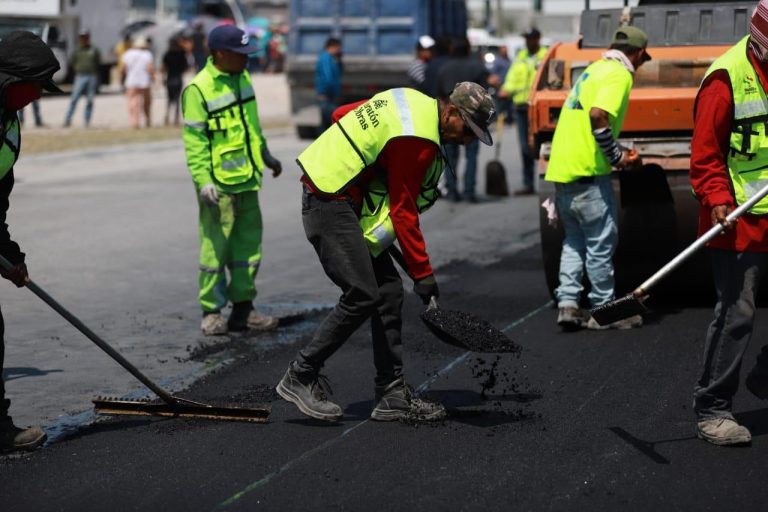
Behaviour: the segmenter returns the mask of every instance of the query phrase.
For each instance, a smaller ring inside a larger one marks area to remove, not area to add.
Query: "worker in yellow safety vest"
[[[258,313],[252,304],[256,294],[255,280],[261,260],[262,222],[258,193],[261,187],[263,167],[272,168],[274,178],[281,174],[282,164],[271,155],[261,130],[254,91],[246,66],[249,53],[256,51],[256,47],[248,45],[249,39],[246,33],[234,26],[224,25],[211,30],[207,44],[212,53],[205,66],[184,90],[182,102],[184,121],[183,135],[188,165],[198,195],[200,248],[199,299],[203,313],[201,328],[205,335],[220,335],[232,331],[272,329],[277,326],[277,318]],[[232,312],[227,321],[222,315],[221,310],[232,302]],[[231,278],[227,284],[226,270]]]
[[[379,421],[391,421],[410,416],[431,420],[443,417],[446,412],[441,404],[415,397],[406,383],[402,371],[401,311],[403,299],[402,281],[393,263],[389,249],[396,240],[401,247],[405,268],[414,282],[414,291],[426,303],[440,295],[419,225],[419,214],[431,206],[438,197],[437,186],[445,160],[440,148],[442,144],[466,144],[478,139],[488,145],[492,143],[488,128],[495,115],[494,101],[484,88],[476,83],[461,82],[445,100],[437,100],[413,89],[401,88],[384,91],[365,101],[340,107],[333,114],[335,123],[299,156],[298,163],[303,172],[303,223],[307,237],[314,247],[325,272],[342,291],[339,303],[318,328],[309,344],[300,351],[277,386],[277,392],[309,417],[333,422],[341,418],[343,410],[326,396],[320,371],[326,360],[370,317],[375,367],[375,405],[370,418]]]

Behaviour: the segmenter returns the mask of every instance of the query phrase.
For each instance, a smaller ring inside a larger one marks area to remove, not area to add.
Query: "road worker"
[[[261,259],[262,223],[258,192],[262,183],[262,171],[265,166],[272,169],[274,178],[281,173],[282,165],[269,151],[261,129],[254,92],[249,74],[245,71],[249,53],[256,51],[256,46],[249,46],[247,34],[235,26],[225,25],[212,30],[208,39],[208,46],[212,54],[204,67],[185,89],[183,94],[184,140],[188,165],[198,197],[200,246],[199,301],[203,311],[202,330],[205,335],[221,335],[229,331],[268,330],[277,326],[277,318],[258,313],[252,304],[256,294],[255,280]],[[233,303],[231,315],[225,320],[221,312],[229,302]]]
[[[1,270],[0,274],[18,287],[25,286],[29,281],[28,271],[25,262],[25,256],[18,244],[11,239],[6,222],[6,216],[9,206],[9,197],[14,185],[14,166],[19,156],[21,144],[20,129],[17,113],[30,103],[39,99],[43,89],[54,92],[62,92],[52,81],[53,74],[61,67],[50,49],[38,36],[26,31],[15,31],[5,35],[0,42],[0,254],[14,266],[11,270]],[[2,376],[4,357],[4,322],[0,313],[0,452],[34,449],[46,441],[46,435],[39,426],[23,429],[15,426],[9,412],[10,400],[6,399]]]
[[[589,318],[579,309],[585,265],[591,286],[588,298],[593,308],[614,300],[614,282],[612,258],[618,242],[618,212],[611,179],[611,169],[638,169],[642,163],[636,152],[621,147],[617,141],[627,109],[635,70],[650,58],[646,50],[648,40],[644,31],[632,26],[623,26],[615,32],[610,49],[603,54],[601,59],[589,65],[575,82],[563,106],[553,138],[550,160],[544,179],[555,183],[555,199],[558,215],[565,232],[560,262],[559,285],[555,291],[558,307],[558,323],[565,331],[585,327],[592,329],[615,328],[623,329],[641,326],[643,318],[638,315],[601,327],[593,318]]]
[[[334,114],[335,123],[301,154],[297,161],[303,172],[303,222],[306,236],[315,249],[325,272],[343,292],[338,304],[317,329],[310,343],[300,351],[277,386],[277,392],[306,415],[320,420],[335,421],[341,418],[343,409],[329,400],[320,371],[324,364],[367,319],[371,319],[374,362],[376,368],[374,420],[390,421],[409,416],[426,420],[441,418],[445,413],[443,405],[415,397],[404,379],[402,369],[401,313],[403,297],[402,282],[388,249],[396,240],[400,245],[408,272],[414,283],[414,291],[426,303],[440,294],[419,225],[419,213],[430,207],[438,197],[437,183],[443,171],[444,159],[440,150],[440,144],[466,144],[478,139],[488,145],[493,144],[487,127],[495,115],[493,98],[477,83],[464,82],[458,84],[446,100],[436,100],[413,89],[404,88],[387,90],[366,101],[340,107]]]

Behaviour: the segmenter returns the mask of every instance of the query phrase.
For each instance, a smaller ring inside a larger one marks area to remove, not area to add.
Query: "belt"
[[[585,184],[594,184],[595,180],[595,176],[589,176],[585,177],[581,177],[575,180],[574,183]]]

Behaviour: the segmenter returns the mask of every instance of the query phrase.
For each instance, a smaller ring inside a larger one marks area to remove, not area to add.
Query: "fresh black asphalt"
[[[768,407],[742,389],[736,399],[736,413],[754,434],[751,447],[718,448],[695,438],[691,396],[711,308],[668,309],[650,316],[644,328],[628,331],[560,333],[543,277],[540,249],[536,246],[485,267],[461,262],[439,269],[443,307],[479,314],[506,332],[525,348],[521,356],[466,353],[435,341],[417,318],[423,306],[409,293],[405,305],[406,376],[411,384],[445,403],[452,412],[447,420],[431,425],[383,424],[368,420],[373,394],[373,364],[367,325],[330,360],[325,372],[333,381],[334,398],[346,411],[340,424],[325,424],[304,418],[293,406],[279,400],[270,389],[280,378],[289,360],[311,330],[289,345],[259,348],[265,337],[245,340],[252,349],[232,364],[198,382],[184,393],[189,398],[216,401],[270,400],[274,410],[268,425],[203,421],[115,418],[84,429],[77,435],[27,455],[0,458],[0,511],[10,511],[237,510],[763,510],[768,496],[764,453],[768,450]],[[760,310],[754,342],[745,360],[746,372],[768,330],[768,313]]]

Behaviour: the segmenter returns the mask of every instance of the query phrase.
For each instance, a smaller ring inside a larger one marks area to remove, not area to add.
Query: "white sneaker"
[[[707,441],[713,444],[723,446],[732,445],[747,444],[751,442],[751,433],[747,428],[738,424],[732,417],[716,417],[700,420],[697,424],[697,434],[699,438]]]
[[[201,324],[201,329],[204,335],[209,336],[222,335],[227,334],[228,330],[227,322],[221,314],[216,313],[212,314],[208,314],[203,317]]]
[[[248,314],[247,325],[249,329],[260,331],[266,331],[271,330],[277,327],[279,322],[278,318],[272,316],[259,314],[255,309]]]

